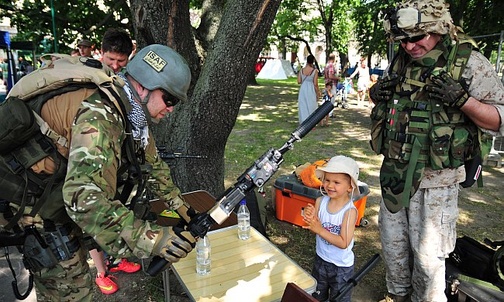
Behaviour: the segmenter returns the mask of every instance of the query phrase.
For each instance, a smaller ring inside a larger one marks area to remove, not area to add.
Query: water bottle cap
[[[241,199],[240,205],[246,205],[246,201],[244,198],[242,201]]]

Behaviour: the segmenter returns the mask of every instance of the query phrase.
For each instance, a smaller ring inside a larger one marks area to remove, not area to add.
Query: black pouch
[[[475,278],[493,283],[497,281],[497,275],[493,267],[493,263],[495,251],[489,247],[480,243],[474,239],[466,236],[457,238],[455,248],[453,252],[449,254],[449,260],[464,273]]]
[[[465,181],[460,183],[460,185],[464,188],[471,187],[481,175],[482,167],[482,160],[481,156],[478,155],[473,158],[464,162],[465,171],[466,173],[466,177]]]

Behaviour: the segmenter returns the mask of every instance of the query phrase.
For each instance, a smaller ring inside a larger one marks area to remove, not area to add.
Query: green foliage
[[[0,0],[1,7],[0,16],[10,18],[12,26],[17,28],[18,34],[11,39],[14,41],[32,41],[39,46],[37,53],[50,52],[54,51],[53,18],[51,12],[51,1],[54,6],[54,18],[59,52],[64,53],[71,51],[69,45],[75,42],[81,38],[86,38],[94,42],[98,46],[104,32],[110,27],[119,27],[130,29],[129,24],[125,25],[120,22],[126,18],[131,19],[129,8],[127,2],[123,0],[119,1],[107,0],[103,1],[103,6],[97,5],[96,1],[91,0],[65,1],[46,0],[32,1],[26,0],[15,5],[10,1],[4,0]]]
[[[359,51],[367,56],[374,54],[385,56],[387,52],[387,44],[385,34],[380,16],[380,12],[385,9],[395,5],[397,1],[393,0],[384,0],[382,1],[368,1],[362,5],[356,8],[353,17],[356,23],[355,32],[356,38],[360,45]]]
[[[325,1],[283,0],[279,9],[268,40],[269,44],[282,41],[287,37],[310,41],[325,40],[326,46],[326,55],[336,49],[341,53],[346,53],[353,25],[352,21],[349,15],[352,7],[358,4],[360,0]],[[285,45],[287,49],[294,49],[298,44],[286,40]]]
[[[302,37],[306,35],[312,38],[316,35],[316,31],[309,27],[306,21],[307,18],[302,18],[310,12],[313,7],[308,2],[297,0],[283,0],[273,23],[270,35],[268,38],[268,44],[275,44],[281,46],[277,43],[281,40],[286,40],[282,37],[292,36],[297,37]],[[288,49],[293,49],[296,47],[296,43],[292,41],[286,41],[285,48]]]

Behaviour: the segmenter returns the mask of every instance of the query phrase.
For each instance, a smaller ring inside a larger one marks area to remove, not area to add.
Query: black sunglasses
[[[426,37],[425,33],[424,35],[421,35],[412,37],[408,37],[401,39],[400,38],[401,43],[405,44],[410,43],[414,43],[418,42]]]
[[[171,107],[177,105],[179,101],[176,97],[166,91],[161,89],[162,93],[162,97],[164,104],[165,102],[166,107]]]

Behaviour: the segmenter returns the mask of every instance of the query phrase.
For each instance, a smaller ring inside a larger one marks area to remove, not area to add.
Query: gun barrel
[[[159,155],[161,159],[165,160],[169,160],[182,158],[186,158],[203,159],[207,158],[206,156],[198,155],[193,155],[176,153],[160,152],[159,151]]]
[[[335,106],[330,102],[325,102],[321,105],[304,121],[301,124],[293,133],[293,134],[301,139],[316,125],[327,115],[328,115]]]

